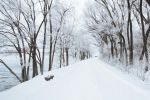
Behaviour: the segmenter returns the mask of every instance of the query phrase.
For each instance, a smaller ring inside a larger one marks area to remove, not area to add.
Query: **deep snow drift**
[[[124,77],[123,73],[117,72],[119,71],[113,68],[109,65],[95,58],[96,59],[91,59],[83,61],[65,68],[46,73],[42,76],[38,76],[35,78],[29,81],[19,85],[9,90],[0,93],[0,99],[3,100],[54,100],[150,100],[150,93],[149,89],[145,89],[141,86],[133,82],[131,82]],[[44,77],[49,75],[54,75],[54,79],[49,81],[45,81]]]

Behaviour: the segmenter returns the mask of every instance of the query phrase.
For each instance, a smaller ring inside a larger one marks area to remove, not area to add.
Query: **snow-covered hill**
[[[109,65],[95,58],[96,59],[91,59],[79,62],[79,63],[72,65],[68,67],[56,70],[46,73],[42,76],[38,76],[35,78],[29,81],[19,85],[9,90],[0,93],[0,100],[150,100],[150,92],[148,88],[147,90],[131,81],[127,80],[127,77],[124,77],[123,73],[120,72],[113,68]],[[54,76],[53,80],[47,81],[45,81],[45,77],[49,75],[54,75]]]

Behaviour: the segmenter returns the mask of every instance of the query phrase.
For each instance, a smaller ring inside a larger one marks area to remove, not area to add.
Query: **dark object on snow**
[[[54,78],[54,75],[47,75],[49,76],[45,77],[45,80],[48,81],[49,81]]]
[[[145,73],[149,71],[149,69],[147,65],[145,68]]]

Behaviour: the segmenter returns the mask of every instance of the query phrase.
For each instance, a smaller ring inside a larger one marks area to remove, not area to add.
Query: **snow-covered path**
[[[0,100],[52,100],[150,100],[150,93],[131,83],[127,81],[126,81],[112,70],[111,71],[111,66],[97,59],[91,59],[83,61],[82,61],[69,67],[64,68],[47,73],[43,76],[39,76],[30,81],[26,82],[11,89],[7,91],[3,92],[0,93]],[[50,81],[45,81],[43,77],[49,75],[47,74],[52,74],[54,75],[54,79]]]

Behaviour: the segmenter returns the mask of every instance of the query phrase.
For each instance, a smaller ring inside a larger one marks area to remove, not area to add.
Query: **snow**
[[[40,75],[33,79],[27,82],[21,84],[9,90],[2,92],[0,92],[0,96],[1,100],[11,100],[9,99],[16,100],[149,100],[150,97],[149,93],[150,93],[149,89],[145,89],[145,88],[141,86],[145,84],[136,84],[136,82],[128,80],[128,77],[122,73],[118,70],[109,65],[104,62],[101,61],[96,58],[92,58],[94,59],[89,59],[64,68],[59,69],[46,73],[42,76],[43,75]],[[54,79],[49,81],[45,81],[44,77],[48,76],[49,75],[54,75]]]

